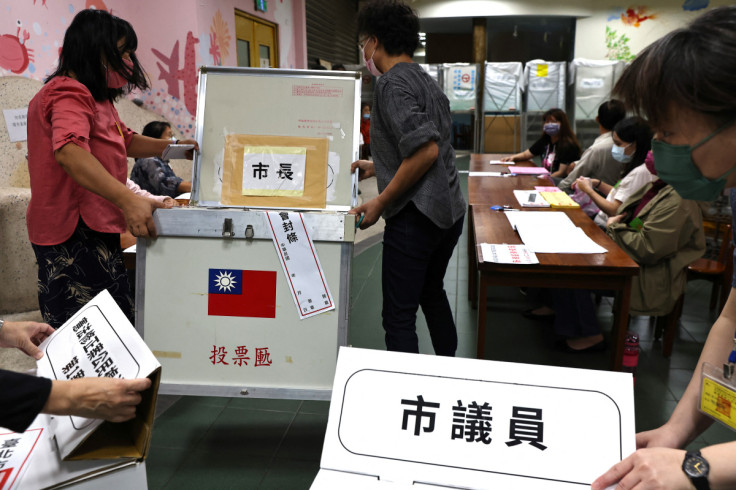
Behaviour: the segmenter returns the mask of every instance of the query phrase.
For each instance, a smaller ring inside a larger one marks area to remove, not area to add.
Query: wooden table
[[[489,286],[497,286],[587,289],[600,289],[615,291],[613,335],[613,348],[611,354],[611,368],[620,371],[627,328],[632,277],[639,273],[639,266],[609,238],[596,224],[579,209],[568,209],[564,211],[576,226],[580,227],[589,237],[609,252],[604,254],[537,254],[540,263],[533,265],[500,264],[483,262],[480,243],[498,243],[518,244],[522,242],[516,231],[512,229],[504,212],[492,211],[490,205],[507,205],[521,209],[513,194],[513,189],[531,189],[539,185],[552,185],[550,181],[538,179],[534,176],[512,177],[469,177],[468,245],[469,257],[469,298],[475,302],[476,286],[477,275],[480,271],[480,297],[483,301],[478,306],[478,337],[477,358],[484,358],[486,315],[486,295]],[[471,157],[471,171],[489,170],[488,159],[497,159],[499,155]]]

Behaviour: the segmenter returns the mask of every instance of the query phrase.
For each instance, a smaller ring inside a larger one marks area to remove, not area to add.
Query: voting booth
[[[613,88],[626,66],[626,62],[619,60],[595,60],[576,58],[569,65],[569,81],[573,86],[574,108],[574,118],[571,114],[570,121],[578,139],[583,147],[589,146],[600,133],[598,125],[595,121],[600,105],[610,99]]]
[[[525,64],[524,73],[525,108],[523,124],[523,135],[522,148],[528,148],[542,133],[542,114],[551,108],[559,108],[565,111],[566,103],[566,62],[553,62],[542,60],[531,60]]]
[[[522,84],[523,76],[522,62],[486,62],[485,67],[485,74],[482,110],[484,115],[483,151],[487,153],[516,153],[520,151],[521,133]]]
[[[413,489],[420,488],[554,490],[588,488],[596,478],[636,449],[632,376],[628,373],[611,372],[345,348],[341,348],[319,472],[312,485],[311,490],[342,488],[359,489]]]
[[[160,393],[239,397],[329,399],[339,345],[346,345],[351,264],[356,218],[346,213],[357,204],[357,174],[350,174],[350,165],[358,156],[361,75],[351,72],[205,67],[200,69],[196,132],[200,150],[195,157],[190,207],[158,210],[154,215],[158,238],[138,241],[136,263],[136,327],[163,367]]]

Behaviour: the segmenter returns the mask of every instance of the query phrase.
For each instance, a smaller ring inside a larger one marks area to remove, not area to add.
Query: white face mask
[[[376,48],[374,48],[372,53],[370,59],[367,59],[365,54],[364,45],[361,49],[364,62],[369,71],[372,75],[377,77],[383,74],[375,65],[373,60],[373,56],[375,53]]]
[[[615,144],[612,147],[612,155],[614,159],[622,163],[626,163],[630,162],[633,158],[633,154],[631,155],[625,155],[625,151],[630,145],[623,146],[619,146]]]

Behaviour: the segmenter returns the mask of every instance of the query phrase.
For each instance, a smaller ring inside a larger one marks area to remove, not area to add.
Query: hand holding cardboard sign
[[[53,333],[54,329],[48,324],[29,321],[17,322],[8,322],[3,323],[2,328],[0,328],[0,347],[12,348],[15,347],[37,360],[41,358],[43,354],[36,346],[40,344],[43,340]]]
[[[86,377],[67,381],[53,380],[51,392],[42,412],[57,415],[72,415],[90,418],[98,418],[113,422],[122,422],[135,418],[135,408],[141,401],[140,392],[150,387],[151,382],[148,378],[130,379]]]

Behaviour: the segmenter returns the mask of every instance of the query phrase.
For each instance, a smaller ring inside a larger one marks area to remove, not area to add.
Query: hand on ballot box
[[[381,201],[379,196],[368,201],[362,205],[350,210],[348,214],[357,215],[362,215],[362,219],[358,221],[360,229],[365,229],[376,223],[381,216],[385,206]]]
[[[135,418],[135,408],[142,400],[140,393],[151,386],[151,380],[146,378],[132,379],[127,379],[100,377],[85,377],[71,380],[52,380],[51,392],[42,411],[44,413],[58,415],[71,415],[90,418],[103,419],[112,422],[123,422]]]
[[[359,181],[375,176],[375,171],[373,162],[366,160],[357,160],[351,164],[351,174],[357,169],[359,170]]]

